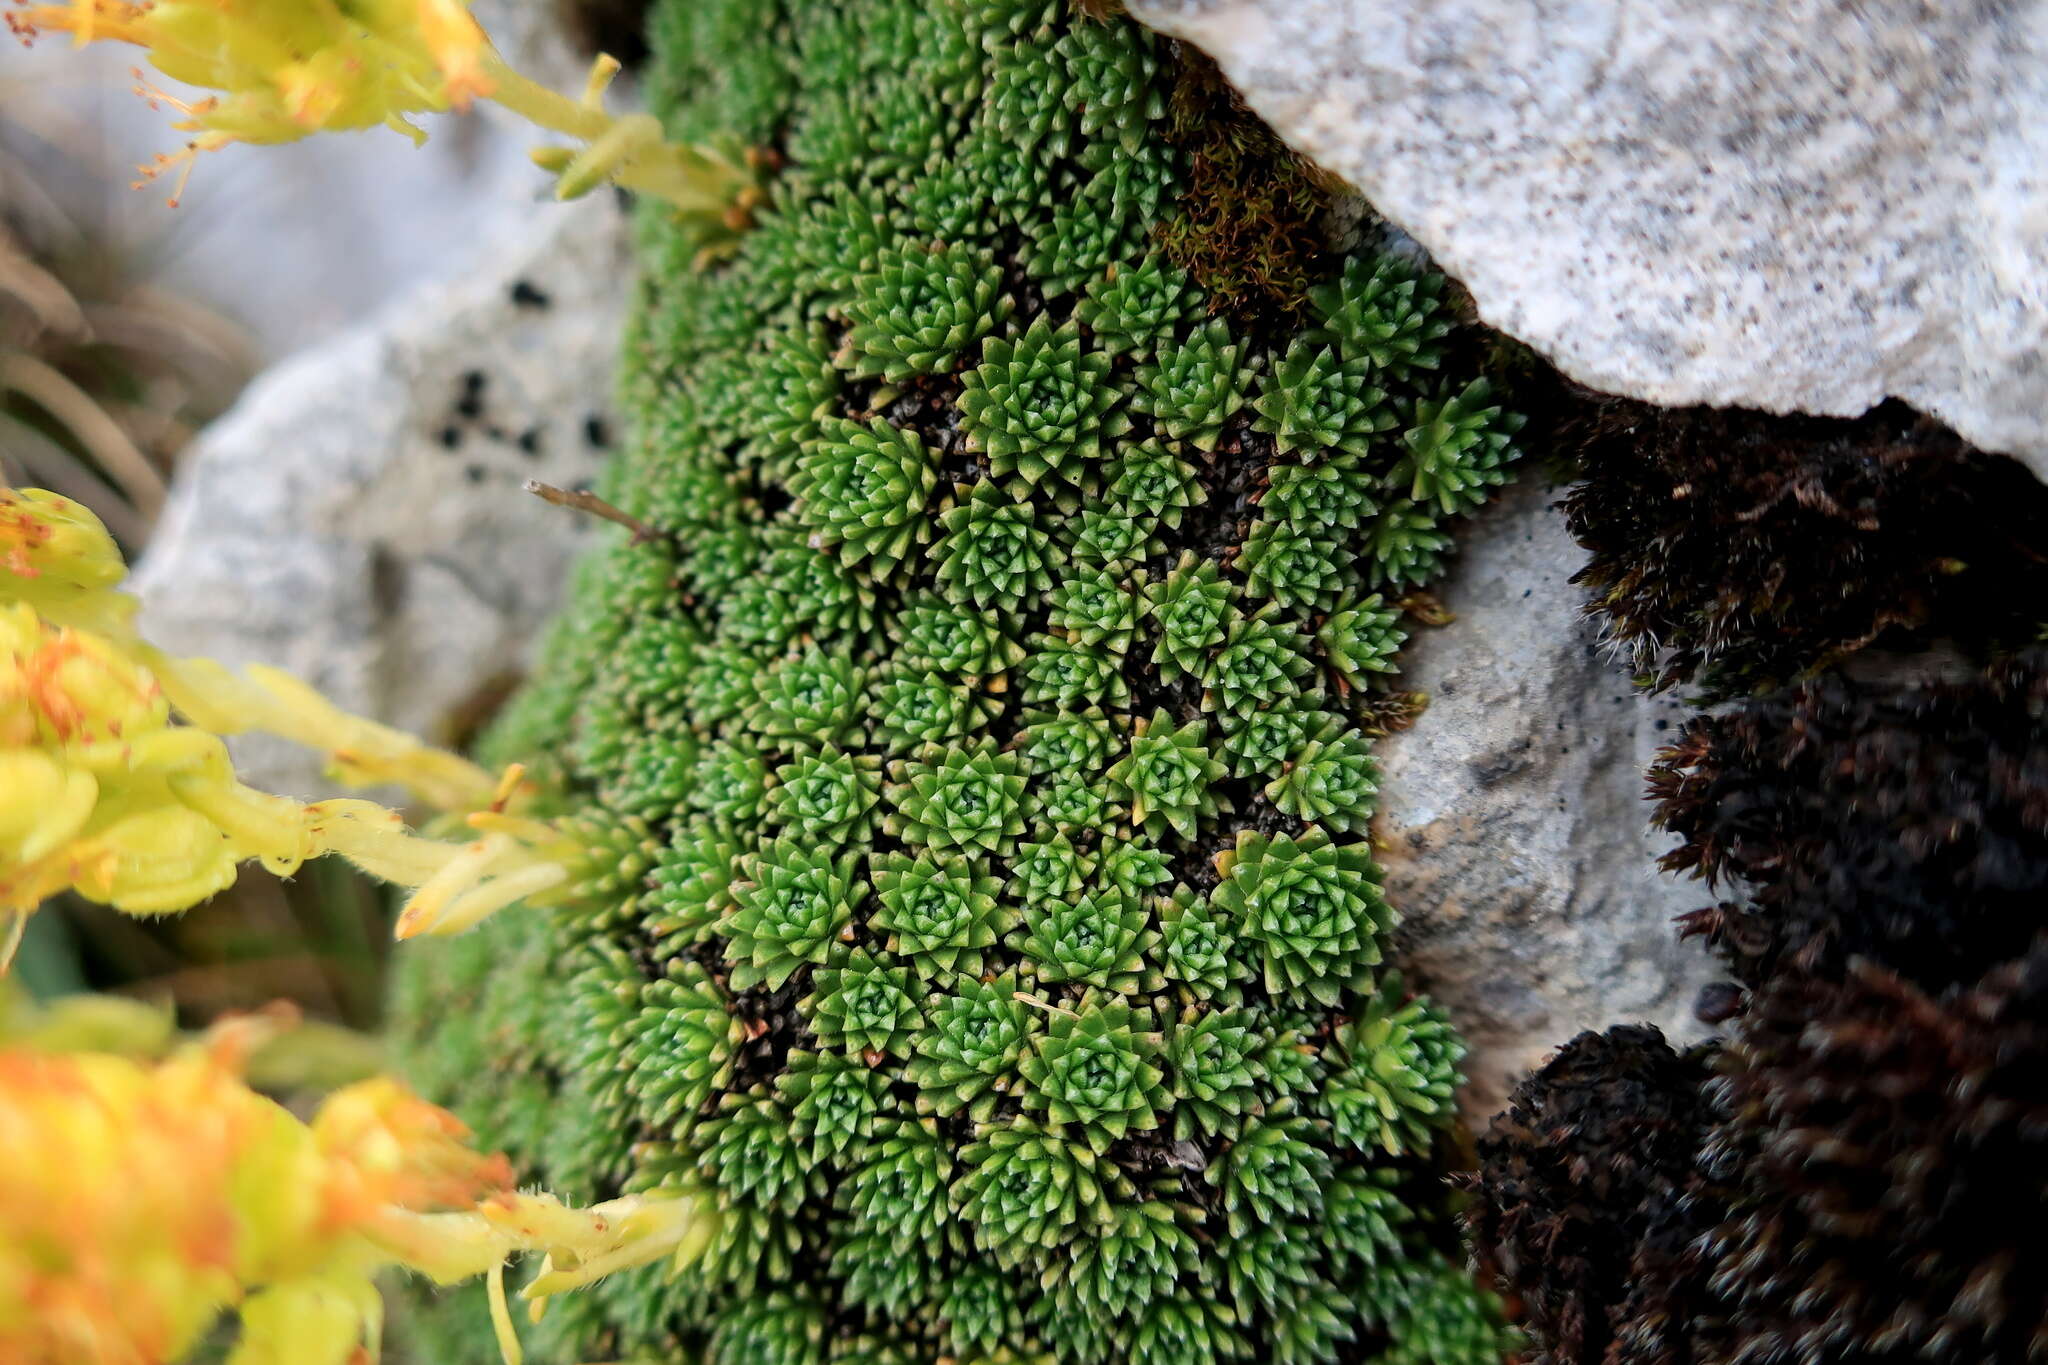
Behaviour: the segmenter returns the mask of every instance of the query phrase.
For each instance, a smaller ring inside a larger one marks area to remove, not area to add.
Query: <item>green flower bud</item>
[[[1184,1141],[1200,1134],[1236,1138],[1244,1115],[1260,1110],[1256,1087],[1259,1037],[1245,1011],[1232,1009],[1205,1011],[1191,1008],[1183,1012],[1167,1033],[1165,1053],[1174,1099],[1175,1135]]]
[[[877,418],[864,425],[830,417],[824,421],[819,438],[806,446],[788,486],[798,499],[798,514],[813,531],[809,542],[818,548],[832,547],[847,565],[871,560],[873,574],[883,579],[894,575],[931,535],[931,522],[925,511],[938,479],[932,456],[916,435]]]
[[[1315,1127],[1305,1118],[1278,1112],[1246,1121],[1239,1138],[1226,1149],[1221,1160],[1209,1168],[1206,1179],[1221,1190],[1232,1236],[1241,1236],[1253,1227],[1290,1218],[1313,1219],[1321,1213],[1324,1189],[1331,1172],[1330,1156],[1316,1141]]]
[[[1433,504],[1448,516],[1475,510],[1508,476],[1506,466],[1520,456],[1511,440],[1524,424],[1522,415],[1505,413],[1498,404],[1489,405],[1491,386],[1485,378],[1474,379],[1457,393],[1420,398],[1416,402],[1412,426],[1403,433],[1404,453],[1389,475],[1390,484],[1403,488],[1418,506]]]
[[[799,1002],[799,1008],[822,1046],[874,1058],[891,1054],[902,1056],[910,1037],[922,1024],[919,984],[910,968],[887,965],[862,948],[833,956],[831,964],[815,971],[813,993]]]
[[[1141,898],[1107,889],[1084,895],[1071,902],[1032,905],[1024,913],[1024,933],[1017,947],[1036,965],[1036,975],[1041,982],[1079,984],[1122,993],[1156,989],[1163,983],[1146,958],[1158,942],[1158,933],[1150,927],[1150,914]]]
[[[1131,822],[1156,839],[1169,826],[1185,841],[1196,837],[1197,823],[1229,808],[1229,798],[1215,791],[1225,766],[1211,757],[1205,743],[1206,725],[1199,716],[1177,727],[1163,710],[1156,710],[1149,721],[1140,722],[1132,736],[1127,754],[1108,772],[1110,782],[1129,803]]]
[[[1201,675],[1205,691],[1204,708],[1221,709],[1237,715],[1292,699],[1302,692],[1304,678],[1312,672],[1312,665],[1302,652],[1300,636],[1283,626],[1277,604],[1269,603],[1254,614],[1231,621],[1221,646],[1207,662]]]
[[[1002,273],[987,250],[964,245],[929,245],[918,243],[884,252],[877,271],[856,281],[854,296],[844,311],[850,324],[846,344],[855,376],[879,376],[892,383],[952,369],[960,356],[1005,321],[1015,305],[1002,291]]]
[[[1354,832],[1366,829],[1376,804],[1378,769],[1365,737],[1338,717],[1324,716],[1317,730],[1309,732],[1282,772],[1266,786],[1265,793],[1278,809],[1308,823],[1319,823],[1339,832]]]
[[[1368,382],[1368,364],[1362,359],[1341,360],[1330,348],[1319,349],[1298,341],[1266,375],[1255,408],[1254,429],[1271,434],[1280,452],[1307,451],[1311,458],[1323,452],[1338,451],[1361,456],[1368,452],[1373,435],[1394,428],[1397,419],[1386,393]]]
[[[1320,1110],[1331,1120],[1333,1133],[1343,1143],[1362,1152],[1382,1150],[1392,1157],[1427,1149],[1436,1131],[1455,1118],[1454,1093],[1463,1079],[1457,1068],[1467,1049],[1441,1012],[1422,998],[1401,1002],[1403,990],[1399,975],[1391,975],[1361,1014],[1338,1031],[1335,1037],[1337,1064],[1321,1097]]]
[[[1312,345],[1334,345],[1347,360],[1364,359],[1386,380],[1407,380],[1419,369],[1435,370],[1442,362],[1442,339],[1452,329],[1441,302],[1443,276],[1422,272],[1393,256],[1349,258],[1338,280],[1310,291],[1310,301],[1321,324],[1303,338]]]
[[[989,740],[954,748],[925,760],[892,762],[886,796],[896,810],[884,824],[889,833],[912,844],[931,848],[1007,853],[1024,829],[1023,800],[1026,782],[1021,763],[1013,756],[996,751]]]
[[[954,1200],[980,1248],[1005,1266],[1087,1237],[1093,1227],[1110,1220],[1109,1198],[1123,1183],[1114,1166],[1083,1143],[1074,1142],[1027,1118],[1004,1124],[983,1126],[960,1154],[962,1171],[954,1186]]]
[[[1174,440],[1187,440],[1203,451],[1214,448],[1225,424],[1245,405],[1252,367],[1246,360],[1244,343],[1231,341],[1228,325],[1213,319],[1192,329],[1179,343],[1162,344],[1154,361],[1140,365],[1136,373],[1138,388],[1132,399],[1134,408],[1151,416],[1159,429]]]
[[[939,587],[951,602],[1015,612],[1027,598],[1034,598],[1051,585],[1056,557],[1052,546],[1030,505],[1012,500],[986,480],[969,489],[961,502],[939,518],[945,532],[933,550]]]
[[[872,1136],[887,1104],[888,1074],[859,1058],[835,1052],[792,1051],[785,1071],[776,1081],[777,1091],[788,1111],[791,1136],[805,1147],[813,1161],[822,1163],[841,1159],[860,1148]]]
[[[1128,420],[1114,411],[1119,387],[1105,382],[1111,364],[1108,354],[1083,351],[1078,330],[1071,323],[1055,332],[1043,313],[1014,341],[997,338],[986,345],[982,364],[968,375],[958,403],[971,447],[987,453],[992,473],[1009,481],[1019,497],[1053,478],[1082,488],[1093,484],[1092,464],[1102,456],[1102,442],[1127,430]]]

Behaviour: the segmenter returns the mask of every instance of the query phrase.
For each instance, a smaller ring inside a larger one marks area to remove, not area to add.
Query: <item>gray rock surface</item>
[[[1251,105],[1298,149],[1356,186],[1472,290],[1485,320],[1533,345],[1581,383],[1650,400],[1852,415],[1892,395],[1939,416],[1981,447],[2048,461],[2048,0],[1128,0],[1132,14],[1211,53]]]
[[[614,433],[612,374],[632,271],[625,223],[612,195],[599,195],[572,206],[531,209],[524,231],[501,250],[475,261],[460,282],[420,292],[379,317],[268,370],[185,456],[170,504],[136,576],[146,628],[164,648],[236,662],[265,662],[295,671],[344,707],[439,738],[478,689],[517,669],[558,600],[572,553],[595,528],[590,517],[547,505],[520,490],[529,477],[568,487],[593,476]],[[328,792],[316,758],[280,744],[237,740],[238,754],[254,784],[301,796]],[[517,283],[539,292],[515,300]]]
[[[1678,1039],[1702,1032],[1689,1013],[1697,988],[1715,975],[1705,950],[1676,942],[1672,916],[1712,900],[1700,887],[1658,872],[1653,861],[1670,841],[1647,827],[1643,771],[1658,747],[1672,738],[1686,711],[1672,699],[1639,697],[1578,612],[1583,593],[1567,581],[1585,556],[1566,534],[1554,491],[1531,479],[1517,484],[1471,523],[1439,595],[1457,620],[1414,636],[1404,656],[1402,684],[1428,693],[1431,704],[1412,728],[1380,742],[1381,803],[1376,825],[1390,901],[1401,911],[1400,949],[1411,975],[1449,1009],[1473,1047],[1465,1105],[1477,1122],[1501,1108],[1514,1081],[1581,1029],[1648,1020]]]

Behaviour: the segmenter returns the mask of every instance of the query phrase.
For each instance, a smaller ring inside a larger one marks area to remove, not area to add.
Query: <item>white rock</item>
[[[1676,701],[1637,695],[1579,613],[1583,592],[1567,582],[1585,557],[1567,534],[1552,491],[1529,480],[1512,488],[1469,527],[1439,596],[1458,619],[1418,634],[1405,651],[1400,686],[1427,692],[1431,704],[1411,729],[1380,741],[1381,805],[1376,825],[1390,901],[1401,911],[1400,955],[1416,981],[1447,1007],[1472,1045],[1465,1107],[1478,1121],[1503,1107],[1513,1082],[1580,1029],[1653,1021],[1676,1040],[1701,1033],[1689,1011],[1699,987],[1717,975],[1704,948],[1677,942],[1672,917],[1713,900],[1702,888],[1658,872],[1654,860],[1670,841],[1647,828],[1643,768],[1686,715]]]
[[[560,596],[569,561],[592,521],[521,492],[527,477],[567,486],[592,478],[613,435],[612,375],[632,270],[625,222],[610,194],[568,207],[536,206],[517,240],[473,265],[460,282],[417,294],[383,316],[268,370],[184,457],[170,504],[136,576],[147,631],[168,650],[283,666],[317,685],[340,705],[438,738],[454,712],[491,680],[519,668]],[[257,785],[304,796],[328,791],[316,759],[280,744],[238,742],[238,754]],[[547,296],[545,308],[513,300],[519,281]],[[478,414],[464,415],[475,374]]]
[[[1302,152],[1355,185],[1473,291],[1485,320],[1533,345],[1581,383],[1646,399],[1852,416],[1891,395],[1937,415],[1978,445],[2048,464],[2048,0],[1372,0],[1128,0],[1132,14],[1211,53],[1254,109]]]

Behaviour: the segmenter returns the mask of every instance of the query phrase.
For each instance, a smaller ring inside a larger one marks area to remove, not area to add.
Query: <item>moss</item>
[[[1715,1290],[1731,1334],[1728,1356],[1886,1362],[1930,1359],[2019,1360],[2048,1338],[2048,1265],[2038,1255],[2037,1227],[2013,1210],[2040,1207],[2048,1142],[2038,1119],[2048,1101],[2048,944],[1963,986],[1930,993],[1867,961],[1854,964],[1839,982],[1788,974],[1759,992],[1725,1061],[1718,1099],[1727,1112],[1707,1145],[1710,1158],[1725,1166],[1742,1162],[1742,1178],[1717,1237]]]
[[[1740,981],[1754,986],[1792,965],[1802,973],[1836,976],[1852,958],[1863,957],[1932,987],[1968,979],[2022,952],[2044,924],[2039,908],[2048,892],[2048,776],[2042,769],[2048,652],[2037,647],[1995,667],[1987,678],[1928,686],[1858,683],[1837,674],[1691,722],[1650,772],[1656,822],[1682,838],[1663,864],[1740,894],[1686,918],[1686,932],[1703,937]]]
[[[1711,697],[1769,690],[1871,645],[1907,651],[1945,637],[1974,652],[2025,645],[2039,632],[2048,598],[2048,490],[2016,461],[1970,449],[1937,423],[1890,403],[1855,421],[1777,418],[1742,410],[1662,409],[1615,400],[1589,403],[1562,424],[1559,440],[1579,452],[1584,476],[1566,500],[1569,525],[1592,559],[1578,577],[1593,592],[1588,612],[1601,618],[1610,637],[1632,653],[1640,683],[1662,687],[1695,682]]]
[[[1185,270],[1207,294],[1210,308],[1246,326],[1282,333],[1306,314],[1309,288],[1324,278],[1327,247],[1321,220],[1330,204],[1334,182],[1299,157],[1250,111],[1208,57],[1176,42],[1165,132],[1186,163],[1179,214],[1157,230],[1165,257]]]
[[[548,800],[605,830],[616,852],[580,912],[510,911],[479,934],[408,958],[398,1014],[416,1076],[540,1181],[588,1196],[678,1183],[710,1189],[723,1218],[703,1257],[676,1277],[621,1276],[547,1329],[560,1359],[651,1353],[713,1360],[1106,1361],[1432,1359],[1498,1327],[1492,1302],[1438,1257],[1456,1238],[1435,1189],[1456,1044],[1381,966],[1394,924],[1366,835],[1397,630],[1373,588],[1431,573],[1450,546],[1440,501],[1414,502],[1410,413],[1438,423],[1447,468],[1467,428],[1421,406],[1475,378],[1428,311],[1441,282],[1326,254],[1314,227],[1323,192],[1194,57],[1117,19],[1081,18],[1066,0],[668,0],[654,9],[649,86],[670,124],[778,147],[774,200],[732,259],[700,272],[688,232],[652,211],[640,223],[645,276],[624,385],[634,431],[604,490],[668,536],[592,556],[536,676],[488,741],[555,778]],[[1310,289],[1335,290],[1331,326],[1372,344],[1325,367],[1280,365],[1317,311]]]
[[[1559,1365],[1606,1361],[1617,1339],[1650,1304],[1677,1298],[1674,1284],[1644,1285],[1644,1249],[1659,1243],[1674,1251],[1715,1223],[1721,1203],[1697,1160],[1714,1112],[1703,1093],[1710,1053],[1674,1051],[1654,1027],[1623,1026],[1574,1038],[1544,1067],[1518,1084],[1509,1107],[1482,1138],[1473,1219],[1480,1243],[1520,1292],[1527,1328]]]

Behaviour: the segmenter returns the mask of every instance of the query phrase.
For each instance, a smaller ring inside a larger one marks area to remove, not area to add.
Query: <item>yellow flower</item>
[[[153,66],[174,80],[222,93],[190,104],[153,91],[151,97],[173,104],[185,117],[173,126],[195,135],[183,153],[158,159],[152,174],[232,142],[278,144],[319,132],[391,126],[419,139],[407,116],[461,107],[490,88],[480,57],[486,45],[482,31],[456,0],[221,0],[76,0],[69,4],[33,4],[9,16],[14,28],[28,35],[42,29],[71,32],[79,43],[105,39],[144,47]]]
[[[15,489],[0,483],[0,601],[26,601],[54,621],[115,634],[127,629],[136,609],[134,601],[113,590],[128,572],[117,545],[96,516],[78,503],[40,489]]]
[[[0,746],[45,745],[78,759],[106,765],[121,763],[120,748],[166,725],[170,710],[153,676],[126,658],[101,636],[51,625],[31,605],[0,605]]]
[[[331,1095],[309,1124],[249,1089],[240,1077],[244,1060],[283,1020],[235,1020],[159,1063],[109,1055],[0,1050],[0,1359],[15,1365],[157,1365],[184,1357],[226,1311],[239,1313],[242,1331],[230,1365],[374,1360],[383,1315],[372,1277],[385,1265],[406,1265],[443,1282],[490,1273],[508,1359],[518,1356],[499,1279],[506,1258],[526,1250],[549,1257],[528,1298],[569,1290],[619,1268],[698,1255],[716,1229],[716,1215],[693,1197],[636,1196],[587,1210],[570,1210],[547,1196],[515,1193],[503,1158],[477,1153],[460,1122],[385,1078],[362,1082]]]
[[[336,852],[384,880],[417,890],[400,917],[399,934],[460,932],[516,900],[561,898],[584,870],[589,854],[573,836],[512,809],[526,789],[516,765],[496,783],[476,765],[387,726],[347,714],[289,675],[256,666],[238,674],[209,659],[174,658],[144,641],[134,628],[134,602],[117,589],[126,569],[112,541],[88,510],[43,491],[0,488],[0,917],[0,971],[4,971],[29,911],[65,889],[132,914],[162,914],[190,907],[234,883],[240,863],[257,859],[278,875],[291,875],[308,859]],[[477,837],[462,845],[417,837],[396,813],[365,801],[299,802],[254,790],[237,780],[222,736],[255,728],[326,751],[342,779],[365,784],[397,782],[440,809],[466,813]]]
[[[728,249],[763,199],[752,157],[666,143],[658,120],[643,112],[615,117],[604,111],[601,98],[620,64],[600,56],[580,101],[551,91],[513,71],[494,50],[462,0],[89,0],[41,4],[24,1],[8,22],[26,38],[42,30],[70,32],[78,43],[109,39],[141,46],[156,69],[180,82],[221,93],[191,103],[145,89],[151,100],[170,105],[185,116],[172,126],[194,135],[183,150],[142,168],[149,177],[179,165],[187,175],[196,154],[236,142],[284,143],[318,132],[387,126],[422,142],[426,134],[408,120],[413,115],[466,107],[472,98],[490,98],[523,118],[583,144],[536,151],[535,162],[558,173],[557,197],[573,198],[607,182],[667,200],[699,226],[710,254]]]
[[[144,645],[143,652],[177,712],[196,725],[220,735],[265,731],[329,754],[331,775],[348,786],[402,785],[427,805],[450,812],[474,809],[489,801],[496,787],[489,775],[468,760],[425,744],[411,734],[342,711],[310,686],[280,670],[252,664],[238,674],[209,659],[171,657]]]
[[[565,884],[580,847],[546,824],[503,814],[502,807],[520,781],[516,768],[501,785],[492,811],[478,813],[482,837],[464,845],[413,836],[394,812],[361,800],[304,804],[254,790],[237,780],[222,739],[206,729],[175,722],[154,676],[101,637],[52,625],[23,603],[0,607],[0,783],[0,909],[23,914],[64,888],[133,914],[158,914],[186,908],[233,884],[240,863],[254,859],[287,876],[308,859],[336,851],[388,881],[420,889],[403,922],[452,932],[511,902]]]
[[[174,709],[190,722],[219,736],[260,729],[329,753],[339,779],[355,785],[400,784],[439,810],[474,810],[492,798],[494,781],[473,763],[424,744],[409,734],[342,712],[314,690],[279,670],[253,667],[239,675],[210,660],[172,657],[148,644],[135,631],[136,602],[117,588],[127,571],[117,546],[93,513],[78,504],[44,491],[0,486],[0,602],[31,605],[43,620],[105,639],[108,648],[149,673]]]
[[[232,883],[239,860],[260,855],[295,867],[309,841],[293,833],[284,846],[243,846],[181,794],[234,785],[225,750],[217,737],[171,723],[170,710],[153,676],[100,636],[48,624],[27,604],[0,606],[0,768],[10,779],[0,791],[0,908],[25,911],[64,886],[132,913],[158,913],[194,904]]]
[[[0,865],[26,867],[39,864],[70,842],[82,829],[97,802],[98,786],[91,774],[66,765],[51,756],[34,750],[0,751],[0,791],[7,794],[0,802]]]
[[[75,502],[41,489],[18,490],[0,485],[0,570],[22,579],[48,578],[68,587],[90,589],[108,588],[125,577],[126,569],[116,545],[97,517]]]

